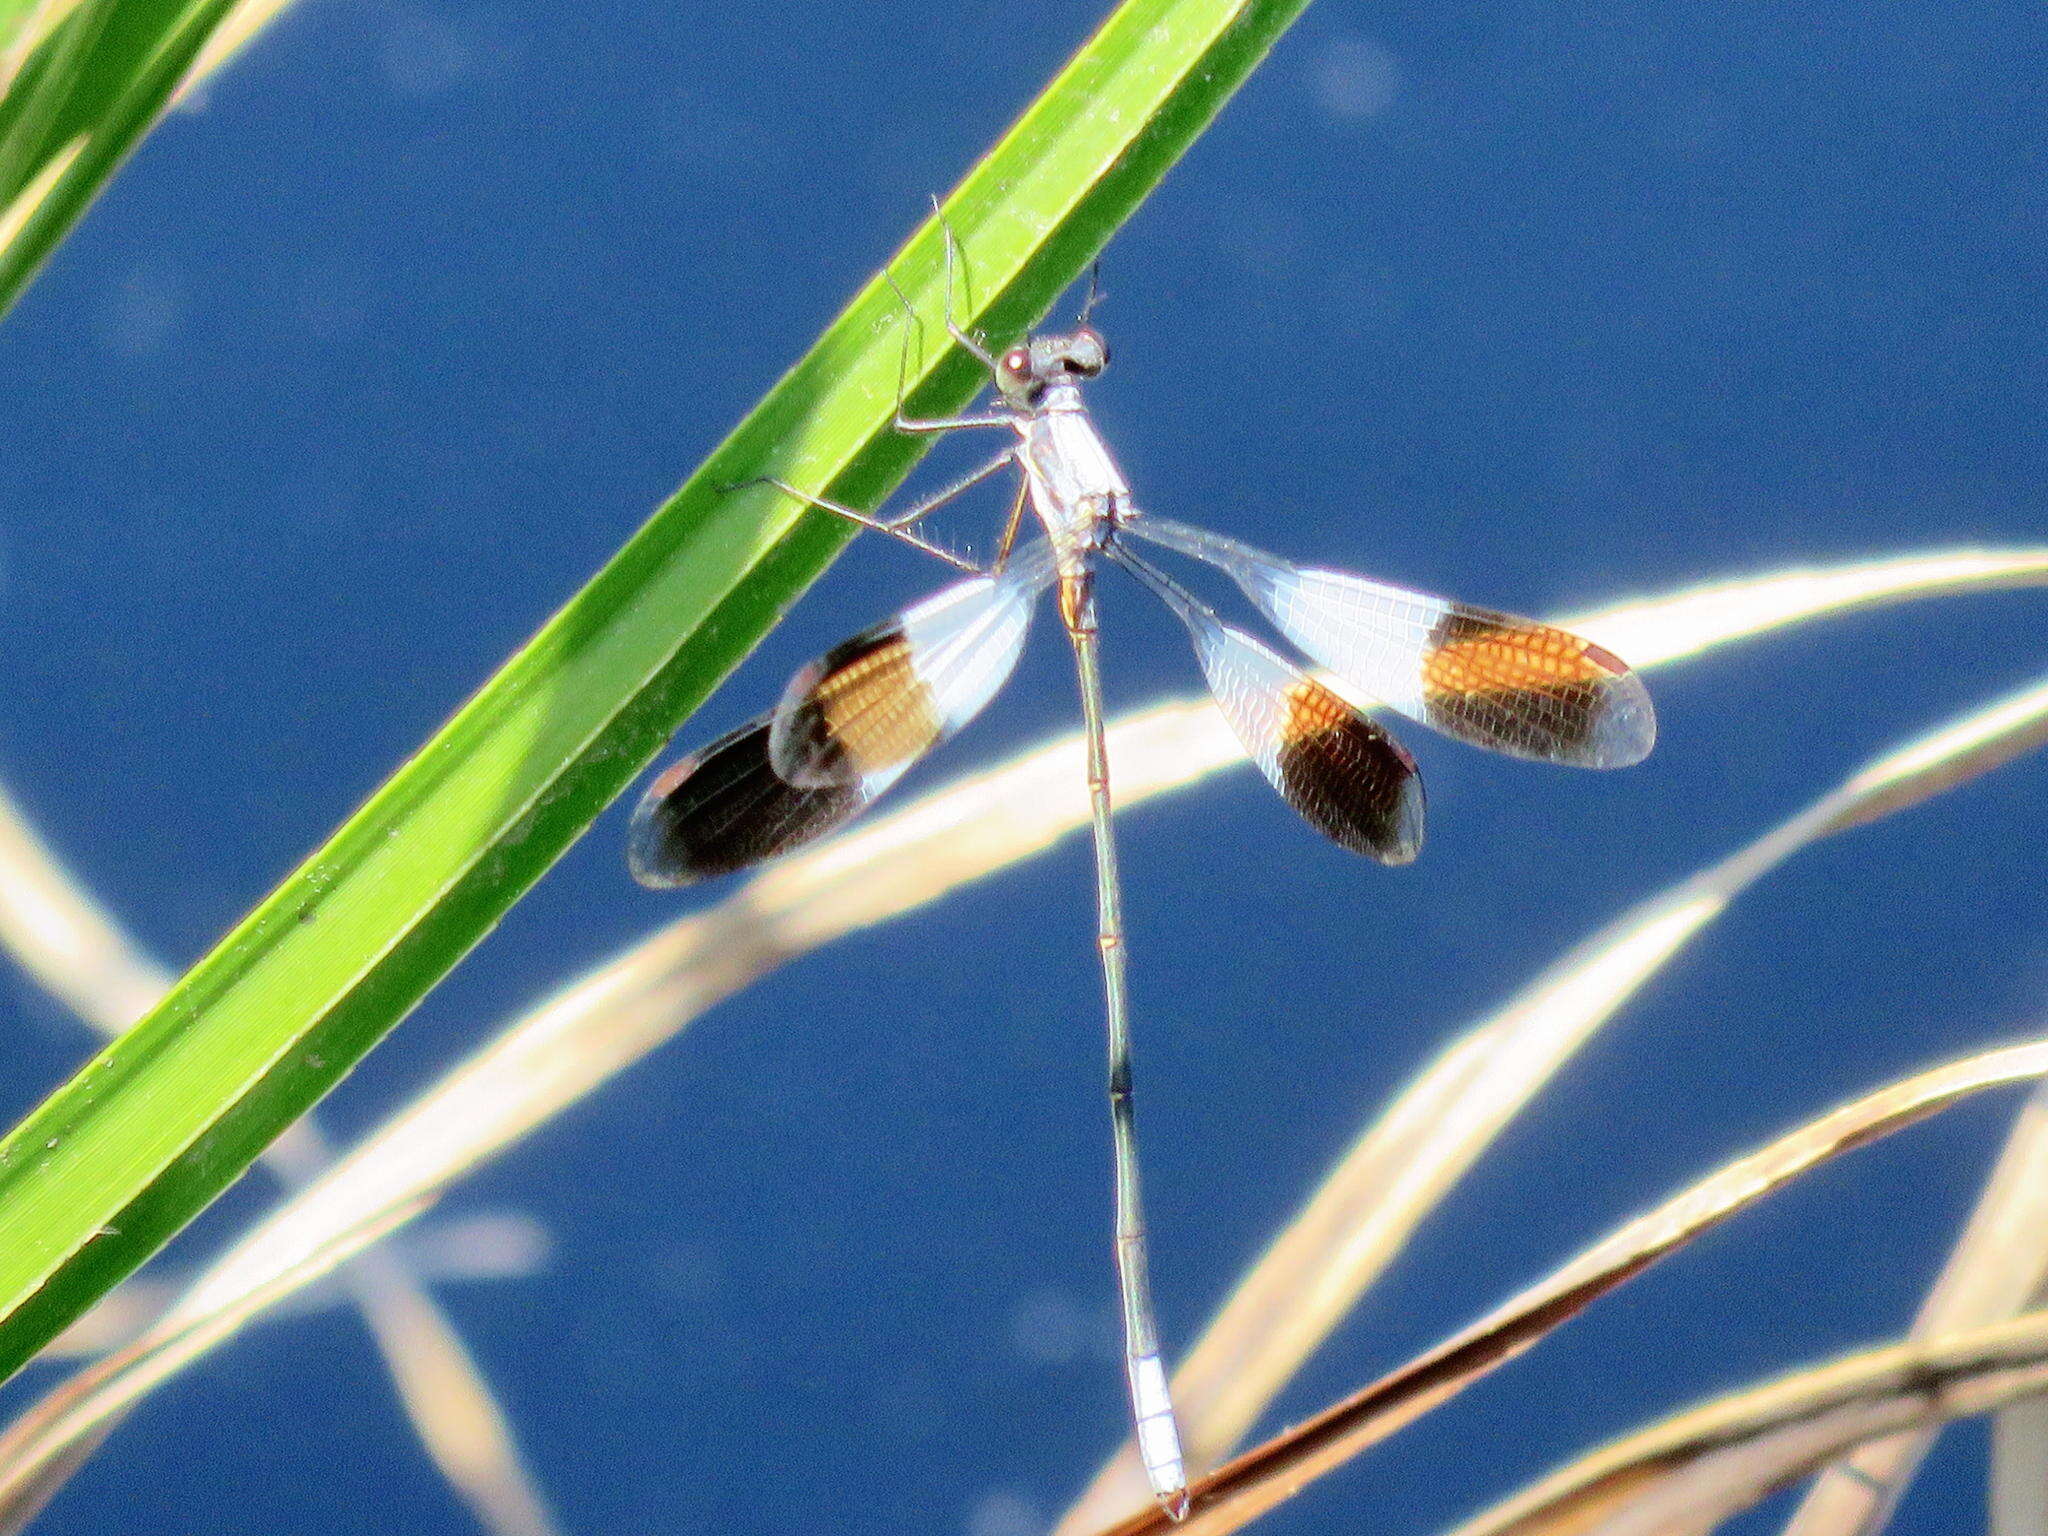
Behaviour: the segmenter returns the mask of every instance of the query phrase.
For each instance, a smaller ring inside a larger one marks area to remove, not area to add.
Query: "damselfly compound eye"
[[[1110,357],[1108,344],[1101,334],[1091,328],[1083,327],[1071,336],[1065,362],[1067,372],[1086,377],[1094,377],[1106,367]]]

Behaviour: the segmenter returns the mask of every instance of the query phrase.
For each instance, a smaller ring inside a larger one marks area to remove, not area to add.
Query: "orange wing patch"
[[[1635,721],[1611,719],[1611,707],[1621,702],[1624,691],[1638,688],[1628,667],[1604,648],[1566,631],[1524,620],[1472,610],[1455,610],[1440,623],[1422,667],[1423,699],[1429,723],[1489,746],[1521,755],[1569,761],[1595,761],[1607,755],[1609,735],[1635,732]],[[1613,745],[1617,761],[1624,750],[1618,742]]]
[[[1559,694],[1590,686],[1596,689],[1629,669],[1607,650],[1568,632],[1532,622],[1453,612],[1443,620],[1424,663],[1424,684],[1427,692],[1465,695],[1525,691]]]
[[[931,748],[943,726],[928,687],[919,676],[909,644],[900,634],[821,679],[813,698],[829,732],[855,767],[864,775],[901,764]]]
[[[792,740],[802,743],[808,771],[827,778],[868,777],[908,762],[929,749],[939,737],[944,725],[929,687],[919,673],[913,649],[900,628],[890,627],[846,642],[813,665],[814,677],[795,705],[791,725]]]

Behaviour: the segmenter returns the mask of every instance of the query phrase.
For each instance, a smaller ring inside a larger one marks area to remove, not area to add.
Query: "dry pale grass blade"
[[[347,1282],[381,1347],[408,1416],[437,1466],[478,1515],[486,1530],[506,1536],[548,1536],[557,1528],[522,1462],[508,1421],[450,1320],[386,1248],[364,1252],[352,1262]]]
[[[384,1253],[358,1259],[343,1275],[376,1338],[402,1401],[431,1457],[491,1531],[507,1536],[542,1536],[553,1529],[500,1410],[446,1317],[402,1264]],[[4,787],[0,785],[0,945],[43,987],[102,1035],[115,1035],[154,1006],[171,984],[172,976],[136,946],[40,839]],[[290,1126],[263,1156],[288,1188],[301,1187],[332,1163],[332,1155],[311,1119]],[[46,1468],[31,1515],[99,1440],[97,1435],[80,1452]]]
[[[2006,1407],[1995,1414],[1993,1421],[1987,1536],[2044,1536],[2048,1531],[2048,1400],[2035,1398]]]
[[[2037,1089],[2023,1106],[1976,1207],[1941,1274],[1920,1309],[1909,1338],[1924,1341],[2011,1318],[2036,1302],[2048,1277],[2048,1088]],[[1871,1442],[1819,1476],[1786,1527],[1786,1536],[1872,1536],[1882,1528],[1932,1442],[1928,1434],[1918,1433]],[[2039,1417],[2039,1409],[2032,1405],[2000,1415],[1997,1431],[2003,1433],[2011,1416]],[[2007,1447],[2008,1468],[2031,1461],[2017,1442]],[[2048,1479],[2029,1494],[2037,1503],[2048,1496]],[[2013,1528],[2041,1536],[2048,1527],[2019,1525]]]
[[[170,985],[170,973],[136,948],[47,848],[4,787],[0,785],[0,944],[41,987],[102,1035],[117,1034],[154,1005]]]
[[[1990,1051],[1915,1075],[1848,1104],[1729,1164],[1614,1232],[1517,1297],[1377,1382],[1198,1481],[1191,1516],[1177,1528],[1154,1505],[1111,1528],[1120,1536],[1171,1530],[1197,1536],[1237,1530],[1316,1479],[1402,1428],[1535,1343],[1597,1299],[1695,1238],[1812,1168],[1988,1089],[2048,1075],[2048,1039]]]
[[[180,1315],[197,1318],[216,1308],[235,1307],[333,1237],[399,1206],[415,1207],[683,1029],[697,1014],[786,960],[851,931],[884,922],[1034,854],[1087,823],[1080,742],[1069,736],[924,797],[898,812],[773,865],[720,905],[682,920],[549,999],[392,1118],[335,1167],[247,1235],[187,1294]],[[1845,608],[1981,588],[2048,583],[2048,549],[1923,555],[1827,572],[1736,583],[1671,599],[1689,627],[1687,644],[1661,647],[1667,658]],[[1231,731],[1206,699],[1168,702],[1120,719],[1110,736],[1122,807],[1189,785],[1244,759]],[[1641,634],[1653,602],[1616,609]],[[0,1457],[0,1490],[25,1474]],[[1422,1104],[1409,1117],[1419,1135],[1429,1120]],[[35,1458],[46,1464],[64,1452],[44,1443]],[[1756,611],[1739,622],[1742,592],[1751,594]],[[1603,635],[1598,614],[1574,623]],[[1711,629],[1697,614],[1719,615]]]
[[[0,1463],[9,1470],[0,1484],[0,1531],[19,1532],[106,1433],[145,1393],[224,1341],[255,1316],[369,1247],[416,1213],[416,1206],[397,1206],[376,1220],[342,1231],[227,1304],[198,1317],[167,1317],[133,1344],[83,1370],[34,1405],[0,1435]]]
[[[1904,1430],[1926,1435],[1948,1420],[1992,1410],[2048,1390],[2048,1312],[2031,1312],[1998,1324],[1855,1355],[1695,1408],[1573,1463],[1505,1503],[1456,1529],[1452,1536],[1669,1536],[1678,1532],[1704,1532],[1857,1444]]]
[[[1679,593],[1591,611],[1556,621],[1615,651],[1639,669],[1659,666],[1825,614],[1838,614],[1892,602],[1975,590],[2041,585],[2048,577],[2048,548],[2009,550],[1957,550],[1882,559],[1842,566],[1779,571],[1760,576],[1706,584]]]
[[[1994,705],[1919,738],[1865,768],[1834,797],[1832,831],[1874,821],[1996,767],[2048,740],[2043,714],[2048,707],[2048,681],[2015,692]]]
[[[1370,1125],[1241,1282],[1175,1374],[1174,1389],[1190,1464],[1198,1468],[1219,1462],[1406,1244],[1413,1232],[1500,1133],[1578,1049],[1696,933],[1763,875],[1818,838],[1904,808],[1989,769],[2048,738],[2048,681],[2017,692],[1890,753],[1745,849],[1634,908],[1565,955],[1489,1019],[1462,1037],[1416,1077]],[[1065,1536],[1098,1528],[1149,1499],[1134,1449],[1127,1443],[1107,1464],[1057,1528]],[[2002,1312],[1969,1316],[1969,1323],[2012,1315],[2025,1296]]]
[[[546,1230],[533,1217],[514,1211],[483,1211],[421,1224],[392,1240],[381,1252],[395,1257],[417,1286],[436,1292],[444,1286],[531,1279],[544,1269],[551,1244]],[[187,1289],[193,1276],[163,1273],[132,1277],[106,1296],[47,1346],[38,1359],[46,1363],[77,1365],[126,1346],[165,1316]],[[281,1321],[357,1304],[345,1283],[352,1266],[343,1266],[340,1278],[300,1292],[265,1312],[265,1321]]]
[[[525,1472],[503,1415],[449,1321],[386,1247],[371,1246],[344,1262],[346,1285],[376,1337],[408,1414],[435,1464],[476,1515],[483,1529],[501,1536],[547,1536],[557,1528]],[[102,1319],[98,1306],[73,1328],[95,1321],[121,1328],[122,1337],[91,1353],[109,1358],[73,1378],[14,1427],[28,1436],[34,1413],[48,1412],[62,1448],[38,1462],[30,1453],[19,1477],[0,1489],[0,1534],[23,1531],[70,1478],[99,1448],[137,1396],[227,1338],[265,1310],[280,1311],[291,1295],[279,1291],[271,1301],[251,1307],[234,1329],[197,1336],[186,1332],[184,1353],[165,1354],[157,1330],[170,1306],[155,1307],[152,1317]],[[146,1281],[124,1284],[105,1300],[150,1306],[159,1288]],[[308,1265],[290,1287],[294,1292],[320,1278],[319,1267]]]
[[[131,1278],[105,1296],[48,1345],[39,1359],[45,1363],[90,1361],[130,1343],[165,1314],[174,1303],[178,1293],[174,1283],[145,1275]]]

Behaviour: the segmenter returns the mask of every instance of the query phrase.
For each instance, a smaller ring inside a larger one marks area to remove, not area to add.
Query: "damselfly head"
[[[1021,407],[1037,404],[1048,386],[1062,381],[1093,378],[1101,373],[1109,361],[1108,343],[1097,330],[1084,326],[1071,333],[1034,336],[1008,350],[998,359],[995,377],[998,389],[1006,400]]]

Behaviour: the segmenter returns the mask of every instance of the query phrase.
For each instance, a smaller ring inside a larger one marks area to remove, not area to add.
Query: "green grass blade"
[[[29,281],[164,109],[203,48],[238,0],[90,0],[67,15],[31,52],[0,99],[0,315],[10,309]]]
[[[721,491],[765,472],[865,505],[899,480],[918,450],[890,428],[899,363],[900,306],[879,277],[632,541],[331,839],[182,980],[158,1009],[55,1094],[0,1146],[0,1373],[9,1372],[165,1241],[327,1089],[459,959],[620,790],[846,539],[841,523],[801,511],[770,490]],[[1216,113],[1307,0],[1133,0],[1119,10],[971,174],[946,207],[974,292],[965,314],[1000,343],[1035,317],[1070,281]],[[942,240],[935,220],[920,229],[892,268],[933,334],[941,310]],[[912,372],[914,410],[956,410],[981,383],[972,360],[947,347]]]
[[[34,17],[37,7],[37,0],[0,0],[0,57],[13,46]]]

